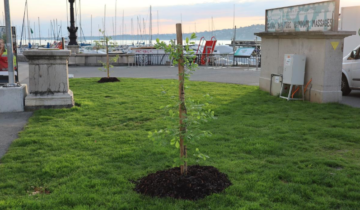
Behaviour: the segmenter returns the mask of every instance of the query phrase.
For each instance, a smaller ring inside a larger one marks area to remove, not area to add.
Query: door
[[[349,84],[351,88],[360,88],[360,48],[355,51],[354,52],[356,56],[355,56],[353,61],[352,59],[352,63],[350,71],[351,78],[348,80],[352,80],[348,82],[351,84]]]

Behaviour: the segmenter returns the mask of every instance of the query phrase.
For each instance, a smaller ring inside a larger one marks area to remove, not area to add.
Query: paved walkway
[[[233,67],[227,68],[215,68],[207,67],[205,68],[201,68],[194,73],[195,74],[191,76],[191,80],[198,81],[220,82],[225,83],[229,83],[251,85],[258,85],[259,83],[260,70],[256,70],[256,68]],[[145,78],[168,79],[176,79],[179,77],[177,75],[178,71],[177,67],[151,66],[145,67],[114,67],[110,72],[111,76],[117,77],[130,78]],[[98,67],[69,67],[69,74],[73,74],[75,78],[82,78],[103,77],[107,74],[98,70]],[[23,75],[20,78],[20,82],[24,84],[28,84],[28,67],[27,63],[19,63],[19,75]]]
[[[23,112],[19,113],[1,113],[0,116],[0,158],[5,154],[12,141],[18,138],[18,133],[23,130],[24,126],[26,125],[28,120],[32,114],[31,112]]]

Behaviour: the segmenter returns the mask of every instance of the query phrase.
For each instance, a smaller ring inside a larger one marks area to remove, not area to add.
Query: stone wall
[[[281,32],[265,32],[256,34],[262,38],[262,56],[261,61],[262,65],[260,79],[260,89],[270,92],[270,80],[271,74],[283,74],[284,54],[298,54],[305,55],[307,59],[306,63],[305,84],[312,78],[311,89],[305,95],[306,100],[319,103],[336,102],[340,102],[342,98],[341,87],[342,55],[344,40],[345,37],[353,34],[355,32],[291,32],[287,33]],[[275,84],[272,89],[272,95],[278,95],[280,91],[279,85]],[[337,43],[337,48],[333,47],[332,43]]]
[[[102,66],[102,64],[98,61],[106,62],[106,54],[77,54],[75,55],[71,55],[69,59],[69,66]],[[119,58],[116,62],[110,62],[111,65],[116,66],[125,66],[133,64],[135,61],[135,54],[119,54]],[[110,61],[112,60],[111,59],[117,56],[117,54],[110,54],[109,57]]]

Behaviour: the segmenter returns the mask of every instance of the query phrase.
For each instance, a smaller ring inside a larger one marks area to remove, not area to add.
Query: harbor
[[[116,66],[120,65],[129,66],[160,66],[171,65],[171,61],[168,54],[161,50],[155,49],[156,39],[169,44],[173,40],[175,40],[175,35],[170,34],[166,35],[160,34],[161,29],[159,21],[159,12],[156,10],[156,20],[153,16],[152,6],[149,7],[149,12],[147,17],[135,16],[137,17],[127,21],[131,23],[126,31],[126,20],[123,10],[118,16],[117,6],[118,2],[114,0],[115,9],[115,13],[113,17],[109,16],[109,12],[105,4],[102,20],[102,24],[97,27],[98,32],[93,34],[93,25],[92,14],[90,23],[91,34],[85,34],[82,26],[84,25],[82,17],[83,13],[81,0],[75,2],[71,6],[73,10],[73,27],[78,28],[76,32],[78,50],[72,52],[69,62],[70,65],[79,66],[101,66],[101,61],[105,61],[106,53],[110,53],[112,57],[120,56],[116,62],[110,63]],[[209,31],[197,33],[201,35],[189,47],[196,53],[196,64],[203,66],[261,66],[261,45],[255,43],[259,43],[258,38],[254,36],[254,41],[246,40],[242,41],[236,40],[235,11],[235,3],[234,5],[233,24],[234,28],[230,30],[231,34],[228,40],[217,40],[216,35],[221,33],[215,29],[213,16],[209,22]],[[37,24],[31,24],[29,18],[29,0],[25,0],[25,6],[23,18],[23,23],[21,27],[15,27],[15,30],[20,28],[22,31],[15,31],[15,37],[17,48],[17,56],[20,61],[27,61],[23,54],[24,51],[35,49],[68,49],[70,40],[68,36],[64,36],[64,26],[62,21],[55,19],[50,21],[50,25],[47,36],[41,35],[41,17],[37,18]],[[108,47],[104,40],[105,36],[110,37]],[[70,12],[67,12],[67,26],[69,29],[69,18]],[[184,38],[190,37],[192,33],[183,33]],[[66,9],[71,8],[67,0],[66,0]],[[161,40],[162,37],[173,38],[171,40],[167,39]],[[107,28],[108,24],[111,19],[111,27]],[[195,24],[194,33],[196,30],[196,22]],[[261,27],[257,30],[261,31]]]

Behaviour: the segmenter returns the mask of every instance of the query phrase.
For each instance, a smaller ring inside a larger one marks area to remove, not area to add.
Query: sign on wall
[[[319,2],[316,3],[279,8],[266,10],[266,32],[290,32],[313,31],[337,31],[339,15],[339,0],[333,0],[329,1]]]
[[[241,48],[237,49],[237,50],[234,55],[235,56],[250,57],[254,51],[256,49],[253,47],[251,48]]]

